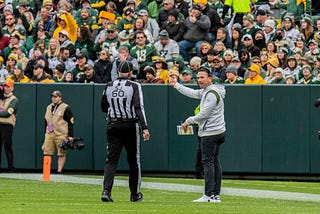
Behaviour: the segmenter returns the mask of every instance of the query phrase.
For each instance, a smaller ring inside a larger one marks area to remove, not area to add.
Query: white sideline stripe
[[[320,195],[318,194],[299,193],[291,192],[278,191],[262,190],[258,190],[238,188],[233,188],[223,187],[222,190],[222,195],[262,198],[278,199],[287,200],[305,201],[314,202],[320,202]],[[183,192],[192,192],[196,193],[203,192],[203,186],[199,186],[195,185],[166,183],[152,182],[142,182],[142,188],[159,190],[163,190]],[[74,176],[66,175],[58,175],[52,174],[49,181],[55,182],[76,183],[81,184],[85,184],[102,185],[103,178],[99,179],[95,178],[83,178]],[[37,180],[42,181],[42,174],[28,174],[6,173],[0,173],[0,177],[3,178],[24,179],[27,180]],[[115,180],[114,183],[115,186],[128,186],[128,181],[124,180]]]

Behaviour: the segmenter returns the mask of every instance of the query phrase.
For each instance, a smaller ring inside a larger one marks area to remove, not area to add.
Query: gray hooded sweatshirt
[[[197,90],[186,87],[178,83],[176,83],[174,87],[181,93],[186,96],[196,99],[201,99],[200,104],[200,111],[197,115],[187,118],[185,122],[189,124],[199,124],[199,129],[198,133],[199,137],[209,136],[216,135],[220,134],[226,131],[224,116],[224,100],[226,91],[224,85],[215,85],[213,84],[203,89],[199,89]]]

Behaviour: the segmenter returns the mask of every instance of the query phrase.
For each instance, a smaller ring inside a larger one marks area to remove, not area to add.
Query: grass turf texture
[[[141,189],[145,196],[143,203],[133,203],[129,202],[129,191],[127,187],[114,187],[113,194],[114,203],[104,203],[100,201],[101,191],[101,186],[97,185],[91,185],[51,182],[32,181],[26,180],[6,179],[0,178],[0,213],[167,213],[262,213],[320,213],[320,208],[318,203],[298,201],[281,200],[230,196],[222,196],[222,203],[192,203],[192,200],[200,197],[202,193],[195,193],[179,192],[163,190],[163,191],[147,189]],[[253,181],[223,180],[223,187],[235,187],[253,189],[273,190],[320,194],[319,183],[288,182]],[[198,185],[202,185],[204,181],[188,179],[143,178],[143,181],[150,181],[168,183],[178,183]],[[117,177],[117,179],[128,179],[125,177]],[[101,176],[96,176],[96,178],[101,178]]]

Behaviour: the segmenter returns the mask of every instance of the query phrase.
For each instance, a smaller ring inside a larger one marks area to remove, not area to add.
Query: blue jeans
[[[216,195],[220,195],[221,188],[222,172],[221,166],[219,158],[220,147],[223,142],[224,144],[225,138],[225,131],[224,133],[216,135],[201,137],[201,141],[202,159],[204,169],[205,189],[205,195],[209,196]]]
[[[184,61],[190,62],[189,61],[189,56],[188,51],[195,47],[196,48],[196,52],[198,56],[199,54],[199,48],[202,42],[204,42],[205,41],[190,42],[192,41],[183,40],[178,43],[179,44],[180,54],[183,57]]]

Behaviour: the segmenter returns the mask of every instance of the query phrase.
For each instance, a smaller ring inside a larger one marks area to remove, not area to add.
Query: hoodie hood
[[[225,86],[223,85],[217,84],[213,84],[209,86],[204,90],[206,90],[211,91],[209,90],[214,90],[218,92],[219,92],[219,93],[224,100],[226,93]]]

